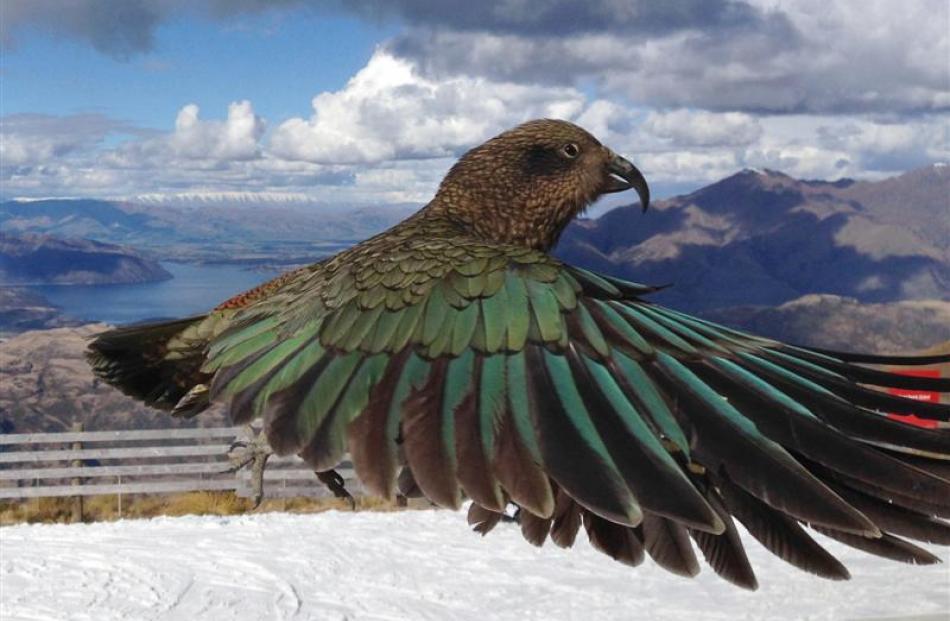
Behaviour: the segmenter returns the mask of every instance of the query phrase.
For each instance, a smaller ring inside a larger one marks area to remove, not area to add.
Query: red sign
[[[938,403],[940,399],[940,393],[935,391],[895,388],[889,388],[887,392],[894,395],[926,402]],[[937,420],[922,419],[912,415],[889,414],[890,418],[896,419],[914,425],[930,428],[937,428]],[[892,371],[898,374],[915,377],[936,378],[940,378],[940,369],[903,369]]]

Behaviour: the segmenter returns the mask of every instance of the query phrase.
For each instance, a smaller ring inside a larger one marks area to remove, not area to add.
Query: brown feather
[[[611,522],[585,509],[582,511],[583,523],[592,546],[617,561],[629,566],[638,566],[644,561],[644,551],[642,543],[636,535],[636,529]]]
[[[865,495],[842,484],[831,484],[833,489],[847,501],[877,524],[882,530],[921,541],[943,545],[950,545],[950,523],[943,520]]]
[[[331,356],[324,356],[318,362],[299,377],[295,382],[270,396],[265,406],[263,415],[264,427],[269,444],[278,455],[283,455],[295,453],[301,449],[301,440],[297,431],[297,418],[300,404],[331,360]]]
[[[348,444],[354,467],[362,483],[372,492],[389,500],[393,497],[396,474],[396,445],[387,435],[387,421],[394,393],[407,358],[411,352],[406,348],[391,359],[381,379],[372,389],[367,407],[348,427]]]
[[[443,507],[457,509],[461,501],[456,475],[456,467],[443,442],[442,398],[448,359],[441,358],[434,361],[425,384],[419,389],[413,390],[402,406],[402,426],[403,448],[416,483],[426,496],[435,503]]]
[[[415,480],[411,469],[407,466],[403,466],[400,470],[397,479],[397,488],[399,493],[407,498],[421,498],[425,496],[422,491],[418,486]]]
[[[557,545],[563,548],[569,548],[573,546],[582,522],[580,506],[563,490],[558,489],[556,493],[556,500],[554,516],[551,532],[551,539]]]
[[[545,541],[550,530],[552,520],[535,516],[531,512],[521,509],[518,514],[522,534],[527,541],[533,545],[540,547]]]
[[[470,390],[455,409],[455,438],[458,461],[457,478],[466,494],[483,507],[498,512],[503,512],[506,504],[498,483],[492,475],[487,455],[481,440],[478,412],[478,389],[481,372],[481,358],[477,356],[473,369],[473,379]]]
[[[494,528],[503,517],[503,513],[492,511],[481,506],[478,503],[472,502],[469,508],[467,518],[468,523],[474,527],[473,530],[484,536]]]
[[[908,494],[885,489],[878,485],[862,481],[831,470],[813,462],[809,462],[803,458],[802,462],[811,470],[831,485],[838,483],[885,502],[894,504],[919,513],[945,518],[950,518],[950,503],[940,498],[922,498],[917,495],[913,494],[913,490],[908,490]]]
[[[710,505],[720,516],[727,529],[720,536],[693,529],[689,531],[707,562],[719,576],[731,583],[745,589],[754,590],[758,589],[758,583],[735,525],[718,494],[710,487],[706,492],[706,498]]]
[[[697,559],[691,545],[686,528],[672,520],[644,511],[641,527],[644,546],[647,552],[656,563],[665,569],[677,575],[688,577],[692,577],[698,574],[700,569]]]
[[[851,547],[865,551],[878,556],[901,562],[920,565],[940,564],[940,559],[922,548],[885,532],[879,538],[868,538],[821,527],[813,526],[816,531]]]
[[[716,482],[725,506],[746,528],[751,535],[773,554],[785,561],[798,568],[821,577],[834,580],[846,580],[851,578],[847,568],[836,558],[811,537],[797,522],[788,516],[772,508],[734,484],[726,477],[716,477]]]
[[[550,518],[554,512],[554,499],[548,477],[533,459],[523,444],[511,418],[510,412],[506,410],[501,418],[501,423],[497,435],[497,441],[491,469],[513,502],[540,518]]]

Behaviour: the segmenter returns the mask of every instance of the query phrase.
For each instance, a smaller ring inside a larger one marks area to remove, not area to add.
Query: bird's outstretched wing
[[[936,359],[894,359],[821,352],[756,337],[655,305],[643,298],[652,288],[571,267],[529,249],[439,240],[404,244],[402,249],[300,274],[274,295],[236,315],[233,326],[212,342],[204,370],[213,374],[211,398],[228,400],[236,423],[262,416],[270,445],[279,453],[299,453],[318,470],[333,468],[349,450],[359,477],[371,491],[392,495],[400,466],[406,465],[419,489],[439,506],[458,507],[463,493],[474,501],[469,520],[486,532],[510,501],[521,508],[521,526],[529,541],[570,545],[583,524],[594,546],[624,562],[637,565],[646,553],[673,572],[691,576],[699,570],[689,536],[716,571],[736,584],[754,588],[756,582],[733,523],[735,517],[769,550],[803,570],[834,579],[847,578],[847,570],[806,532],[802,525],[874,554],[915,563],[937,562],[930,553],[898,537],[950,544],[950,485],[950,430],[918,428],[888,419],[884,411],[948,421],[949,407],[891,396],[870,386],[950,391],[950,380],[909,377],[879,371],[856,363],[927,363]]]

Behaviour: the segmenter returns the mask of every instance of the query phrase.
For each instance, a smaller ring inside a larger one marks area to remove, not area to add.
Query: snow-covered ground
[[[950,570],[947,565],[914,567],[878,559],[830,542],[827,546],[844,560],[854,576],[850,582],[832,583],[792,569],[750,541],[749,552],[759,576],[760,590],[750,594],[721,581],[706,567],[698,579],[687,580],[668,574],[647,561],[639,568],[627,568],[596,552],[580,537],[574,550],[566,551],[549,544],[539,550],[525,543],[514,525],[501,525],[484,539],[469,531],[462,515],[438,510],[394,513],[326,513],[315,515],[264,514],[229,518],[187,517],[79,525],[26,525],[0,528],[0,617],[4,620],[262,620],[297,619],[370,620],[423,619],[433,620],[686,619],[855,619],[884,618],[950,620]],[[947,548],[936,551],[946,559]]]

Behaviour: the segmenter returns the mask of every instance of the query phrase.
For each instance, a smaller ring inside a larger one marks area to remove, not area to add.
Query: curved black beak
[[[610,193],[624,191],[633,188],[638,193],[644,213],[649,206],[650,196],[649,188],[645,179],[639,170],[630,162],[624,158],[611,152],[611,158],[608,163],[609,181],[604,193]]]

